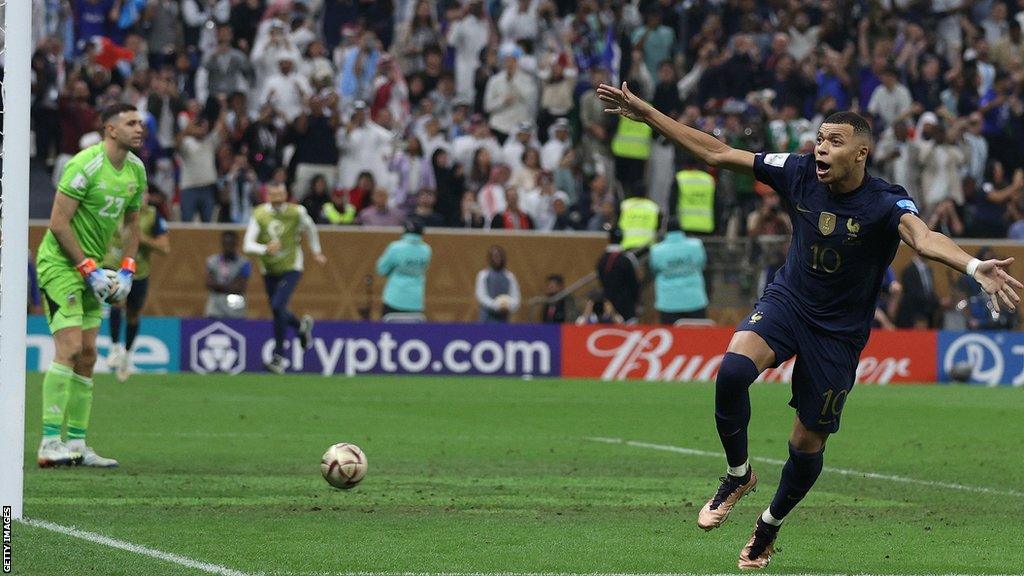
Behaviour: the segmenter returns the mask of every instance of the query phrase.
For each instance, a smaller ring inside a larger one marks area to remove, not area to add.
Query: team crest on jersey
[[[761,320],[763,317],[763,313],[758,311],[759,312],[754,312],[750,317],[749,322],[750,324],[754,324]]]
[[[835,214],[828,212],[822,212],[819,217],[818,226],[821,233],[826,236],[831,234],[835,229],[837,220],[837,216]]]
[[[859,233],[860,229],[860,224],[856,222],[853,218],[848,218],[846,225],[847,230],[850,236],[855,236]]]

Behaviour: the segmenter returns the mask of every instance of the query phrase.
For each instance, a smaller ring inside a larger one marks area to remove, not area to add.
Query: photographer
[[[785,236],[790,234],[792,229],[789,217],[781,208],[778,194],[770,189],[763,192],[759,208],[747,216],[747,231],[748,237],[755,238],[762,236]]]

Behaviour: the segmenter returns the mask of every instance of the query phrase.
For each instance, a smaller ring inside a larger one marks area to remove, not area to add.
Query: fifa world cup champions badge
[[[835,230],[837,218],[835,214],[828,212],[822,212],[819,217],[818,228],[822,235],[828,236]]]

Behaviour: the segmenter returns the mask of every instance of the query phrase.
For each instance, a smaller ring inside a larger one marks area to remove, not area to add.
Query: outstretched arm
[[[644,122],[673,142],[698,157],[706,164],[749,174],[753,172],[754,154],[748,151],[735,149],[720,141],[713,136],[680,123],[659,111],[629,90],[627,85],[624,81],[621,89],[602,84],[597,89],[598,97],[607,104],[606,112],[618,114],[639,122]]]
[[[1013,258],[981,261],[973,258],[943,234],[930,230],[922,220],[913,214],[907,213],[900,217],[899,232],[902,239],[917,252],[926,258],[940,262],[958,271],[971,275],[991,298],[994,306],[999,309],[1001,299],[1005,309],[1014,310],[1020,298],[1015,290],[1024,288],[1024,284],[1009,275],[1006,270],[1014,262]]]

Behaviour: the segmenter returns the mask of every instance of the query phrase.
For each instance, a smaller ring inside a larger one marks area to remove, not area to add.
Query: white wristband
[[[977,258],[972,258],[966,266],[966,274],[973,278],[978,266],[983,262]]]

